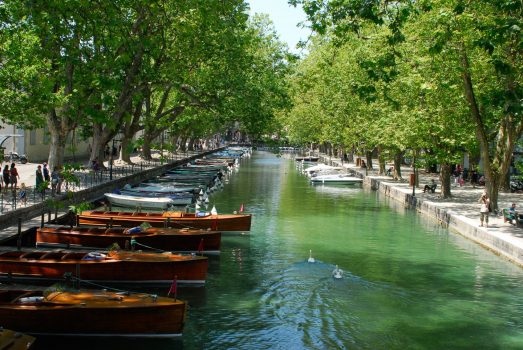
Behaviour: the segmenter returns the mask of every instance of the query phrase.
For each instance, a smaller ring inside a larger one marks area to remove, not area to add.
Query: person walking
[[[45,192],[44,191],[43,185],[44,181],[44,177],[41,165],[39,165],[37,166],[36,175],[35,190],[41,193]]]
[[[57,166],[55,166],[52,173],[51,174],[51,195],[54,196],[57,194],[57,190],[60,179],[60,176],[59,171]]]
[[[476,170],[474,169],[473,168],[471,175],[471,185],[472,185],[474,189],[478,183],[478,174]]]
[[[27,204],[27,191],[25,183],[21,183],[21,186],[19,195],[19,199],[22,205],[23,204],[25,207]]]
[[[9,166],[7,163],[4,168],[2,173],[4,184],[4,191],[6,194],[10,183],[10,173]]]
[[[43,178],[46,182],[50,183],[50,173],[48,167],[48,165],[45,161],[43,164],[43,170],[42,168],[43,174]]]
[[[16,166],[14,162],[12,163],[11,164],[10,175],[10,179],[11,189],[16,189],[17,187],[17,182],[20,177],[16,168]]]
[[[490,206],[490,200],[488,197],[487,192],[483,193],[479,200],[480,206],[480,226],[483,226],[484,221],[485,223],[485,227],[488,227],[489,218]]]

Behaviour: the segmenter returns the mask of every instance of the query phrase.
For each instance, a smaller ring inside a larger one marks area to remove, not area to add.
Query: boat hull
[[[137,213],[111,212],[94,211],[90,212],[84,212],[79,215],[79,223],[85,225],[103,225],[112,226],[133,227],[145,222],[154,227],[191,228],[192,229],[209,229],[217,231],[249,231],[251,226],[251,215],[247,214],[227,215],[210,215],[203,217],[197,217],[193,214],[177,213]]]
[[[174,204],[170,198],[156,198],[140,197],[124,195],[120,195],[116,194],[106,193],[105,196],[111,204],[117,206],[134,208],[141,207],[139,208],[160,209],[165,209]]]
[[[138,260],[132,259],[128,260],[125,256],[118,260],[85,260],[35,259],[30,258],[24,259],[9,258],[0,253],[0,275],[7,279],[54,281],[63,279],[65,275],[69,274],[82,280],[109,283],[131,284],[135,283],[148,284],[170,284],[175,275],[180,283],[201,284],[205,283],[208,265],[207,259],[187,259],[170,261],[166,259],[146,259]]]
[[[36,235],[36,241],[37,245],[42,245],[46,244],[67,246],[74,245],[86,247],[101,248],[106,248],[115,243],[122,247],[131,246],[131,239],[137,240],[137,249],[142,249],[144,245],[156,249],[171,251],[196,252],[203,248],[202,252],[219,252],[221,243],[221,232],[214,231],[168,230],[153,228],[149,229],[142,233],[133,235],[124,233],[122,229],[112,228],[114,229],[96,228],[82,230],[82,228],[73,229],[65,228],[38,228]]]
[[[125,305],[125,302],[118,302],[118,296],[111,293],[106,296],[109,300],[105,303],[101,301],[95,305],[91,305],[86,297],[87,303],[74,305],[67,304],[58,298],[56,307],[50,303],[44,306],[40,306],[36,304],[0,304],[0,317],[3,325],[31,334],[62,335],[71,336],[115,336],[138,337],[170,337],[181,336],[186,318],[187,307],[185,302],[166,298],[157,298],[156,302],[152,301],[150,297],[145,296],[135,305]],[[108,298],[114,298],[113,302]],[[101,291],[100,296],[105,294]]]

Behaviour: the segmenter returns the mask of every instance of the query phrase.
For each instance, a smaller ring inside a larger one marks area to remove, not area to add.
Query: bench
[[[512,214],[507,207],[502,210],[503,218],[504,223],[508,222],[516,226],[523,226],[523,215],[518,213],[517,211]]]

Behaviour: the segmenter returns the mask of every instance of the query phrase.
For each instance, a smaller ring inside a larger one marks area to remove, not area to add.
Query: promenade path
[[[488,227],[480,227],[480,208],[479,199],[485,187],[474,187],[468,182],[462,187],[453,183],[451,190],[452,198],[441,199],[441,186],[439,181],[438,174],[428,173],[418,169],[419,181],[419,188],[415,188],[416,206],[417,210],[440,221],[452,231],[456,232],[480,244],[486,248],[506,258],[523,267],[523,228],[517,227],[509,223],[504,222],[501,210],[497,215],[493,213],[490,214]],[[401,168],[403,180],[394,180],[389,176],[379,175],[377,170],[365,169],[357,166],[353,163],[341,162],[340,160],[321,155],[323,162],[345,167],[349,172],[357,172],[364,178],[366,183],[377,181],[380,187],[388,187],[394,191],[387,191],[393,198],[402,201],[412,196],[413,191],[408,181],[410,175],[414,170],[407,166]],[[512,203],[516,203],[518,209],[523,210],[523,193],[499,193],[498,208],[508,208]],[[422,189],[433,178],[438,185],[435,193],[423,193]],[[378,165],[377,161],[373,164]]]
[[[34,186],[36,181],[36,172],[37,166],[42,163],[34,163],[18,164],[17,162],[16,167],[20,176],[18,183],[18,189],[13,197],[11,190],[5,191],[0,191],[0,224],[2,221],[2,215],[12,212],[18,208],[25,208],[39,203],[51,197],[49,189],[45,198],[33,193]],[[153,153],[153,161],[143,161],[139,155],[131,157],[131,161],[136,164],[132,166],[120,163],[116,159],[113,164],[112,175],[113,181],[136,172],[155,168],[161,165],[159,153]],[[74,192],[102,184],[110,181],[109,168],[109,161],[103,161],[106,169],[96,176],[91,169],[86,168],[75,173],[81,181],[78,185],[71,185],[68,189]],[[25,219],[22,223],[21,231],[23,232],[33,227],[39,227],[41,224],[41,216]],[[0,242],[17,234],[19,226],[15,225],[0,230]],[[198,154],[198,152],[187,152],[183,153],[173,154],[167,159],[167,163],[191,157]],[[19,188],[23,182],[28,188],[28,200],[25,205],[20,202],[19,197]],[[51,217],[44,215],[45,223],[50,219],[54,219],[55,215],[60,216],[68,212],[68,208],[62,208],[53,213]],[[81,164],[86,163],[86,160],[77,162]],[[3,162],[2,167],[9,163]],[[64,191],[64,185],[61,190]],[[55,197],[59,199],[62,197]]]

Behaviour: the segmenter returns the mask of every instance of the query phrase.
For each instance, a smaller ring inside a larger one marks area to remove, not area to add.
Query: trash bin
[[[411,186],[415,186],[416,176],[413,172],[411,175],[410,173],[409,185]]]

